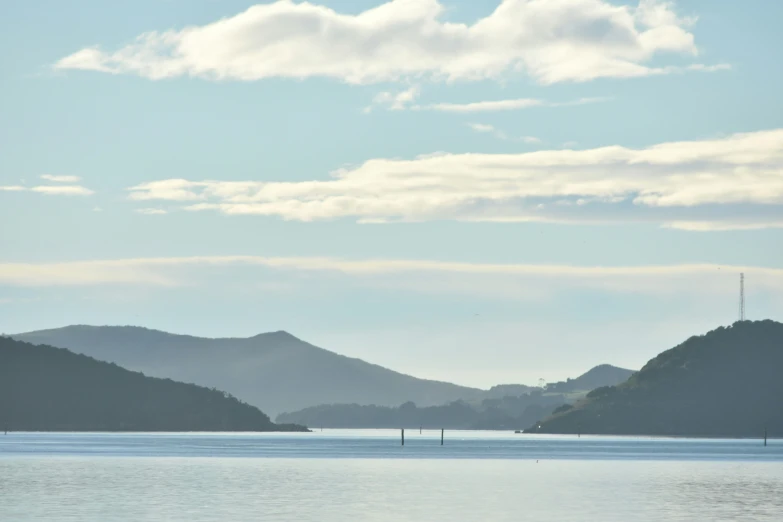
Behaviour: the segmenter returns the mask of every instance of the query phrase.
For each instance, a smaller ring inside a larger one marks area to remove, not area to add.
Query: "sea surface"
[[[765,448],[762,440],[672,439],[668,438],[516,435],[512,433],[447,431],[441,447],[439,431],[406,430],[404,447],[398,430],[326,430],[303,434],[139,433],[134,434],[70,433],[0,433],[0,521],[18,522],[39,521],[109,522],[118,521],[359,521],[601,521],[783,521],[783,441],[772,439]]]

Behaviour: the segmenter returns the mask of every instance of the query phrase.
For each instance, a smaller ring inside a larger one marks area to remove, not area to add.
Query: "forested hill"
[[[677,347],[661,353],[621,385],[594,389],[584,401],[565,411],[561,411],[537,424],[526,431],[538,433],[578,433],[640,435],[740,437],[761,437],[766,429],[774,436],[783,436],[783,324],[771,321],[744,321],[712,331],[703,336],[693,337]]]
[[[19,431],[304,431],[300,426],[276,425],[261,411],[220,391],[164,379],[153,378],[62,349],[41,345],[34,345],[0,336],[0,429]]]

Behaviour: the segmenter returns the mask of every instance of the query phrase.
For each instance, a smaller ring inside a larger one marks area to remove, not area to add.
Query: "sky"
[[[746,273],[747,318],[783,320],[783,71],[779,63],[783,3],[764,0],[486,0],[330,0],[261,2],[234,0],[138,0],[131,2],[30,0],[3,4],[0,20],[0,332],[12,333],[77,324],[138,325],[172,332],[215,337],[242,337],[280,329],[327,349],[419,376],[481,387],[571,378],[602,362],[637,369],[662,350],[738,318],[739,274]]]

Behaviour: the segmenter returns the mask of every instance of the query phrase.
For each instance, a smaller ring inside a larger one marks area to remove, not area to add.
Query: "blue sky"
[[[747,272],[750,317],[779,319],[783,297],[783,70],[776,62],[783,40],[777,26],[783,11],[778,2],[573,0],[481,2],[434,0],[283,2],[151,0],[122,3],[31,1],[4,6],[0,22],[0,331],[15,332],[73,324],[135,324],[194,335],[243,336],[281,328],[326,348],[417,375],[479,386],[566,378],[602,362],[635,367],[688,336],[735,320],[738,273]]]

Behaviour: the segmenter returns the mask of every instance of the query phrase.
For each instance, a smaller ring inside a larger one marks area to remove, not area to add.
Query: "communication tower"
[[[746,321],[745,298],[745,288],[744,286],[745,282],[745,278],[744,273],[740,273],[740,289],[739,312],[739,321]]]

